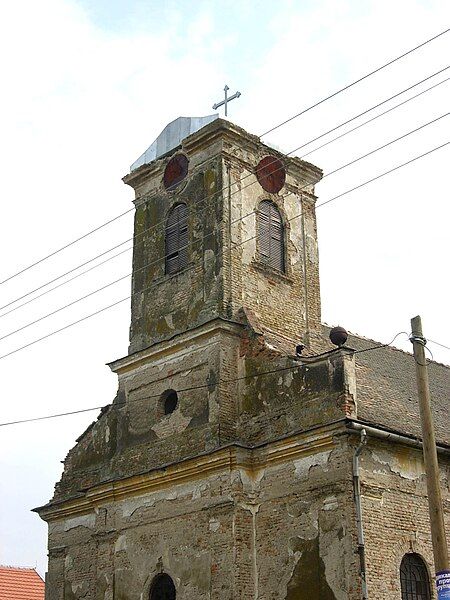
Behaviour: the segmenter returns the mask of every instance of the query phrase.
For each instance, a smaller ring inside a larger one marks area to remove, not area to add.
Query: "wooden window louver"
[[[165,270],[166,274],[172,274],[181,270],[187,266],[188,262],[188,213],[187,204],[177,204],[169,213],[166,224],[165,237]]]
[[[258,248],[261,261],[275,269],[284,272],[285,268],[284,235],[284,229],[281,215],[277,207],[271,201],[265,200],[259,204],[258,221]]]
[[[418,554],[411,553],[405,555],[402,560],[400,570],[401,590],[402,600],[431,600],[430,585],[427,568],[423,560]]]

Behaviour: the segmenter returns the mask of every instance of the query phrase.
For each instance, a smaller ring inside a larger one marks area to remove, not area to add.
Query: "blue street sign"
[[[438,600],[450,600],[450,570],[440,571],[440,572],[436,573],[436,584],[437,588]]]

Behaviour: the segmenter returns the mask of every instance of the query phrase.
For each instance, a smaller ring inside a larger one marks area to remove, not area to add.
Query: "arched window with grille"
[[[181,203],[174,206],[170,212],[167,219],[165,233],[165,270],[166,274],[172,274],[178,272],[188,265],[188,210],[186,204]]]
[[[431,600],[430,583],[427,568],[423,560],[418,554],[412,553],[408,553],[403,557],[400,568],[401,596],[402,600]]]
[[[274,203],[268,200],[263,200],[259,205],[257,230],[259,259],[264,263],[277,270],[284,272],[285,268],[284,228],[280,212]]]
[[[176,589],[173,581],[171,577],[165,573],[163,573],[156,576],[153,581],[150,588],[149,600],[176,600]]]

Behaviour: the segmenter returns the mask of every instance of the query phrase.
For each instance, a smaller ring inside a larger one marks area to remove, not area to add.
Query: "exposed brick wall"
[[[210,136],[203,130],[185,139],[181,149],[190,159],[188,178],[172,191],[165,190],[162,181],[164,169],[171,156],[161,158],[129,175],[124,180],[136,189],[135,239],[133,260],[132,319],[130,334],[130,353],[138,350],[218,315],[232,317],[237,315],[243,305],[253,309],[263,325],[275,331],[308,341],[308,329],[317,330],[320,325],[320,299],[316,224],[314,206],[314,185],[321,177],[321,170],[297,159],[283,159],[287,172],[286,184],[277,195],[265,192],[256,178],[255,167],[263,156],[279,154],[242,130],[218,119],[203,129],[210,130]],[[275,203],[282,214],[285,229],[286,273],[281,273],[267,268],[260,260],[257,237],[256,215],[260,201],[268,199]],[[164,269],[164,224],[171,207],[178,202],[187,203],[189,232],[188,265],[180,274],[166,276]]]
[[[361,458],[362,491],[363,497],[363,517],[367,550],[369,594],[378,600],[391,600],[395,598],[401,598],[399,572],[401,560],[406,553],[415,552],[422,556],[429,568],[432,597],[436,598],[433,581],[434,568],[424,467],[420,450],[371,441]],[[450,514],[449,473],[450,461],[441,457],[441,479],[447,535],[450,535]]]
[[[190,158],[190,178],[170,193],[160,184],[169,155],[142,167],[124,179],[136,189],[136,206],[130,355],[109,365],[120,377],[117,398],[84,433],[66,458],[62,479],[56,486],[54,500],[39,513],[49,521],[49,572],[47,578],[47,600],[138,600],[149,597],[150,584],[157,573],[166,572],[174,579],[178,600],[359,600],[361,594],[352,465],[357,437],[346,429],[350,418],[418,435],[418,411],[411,394],[413,359],[387,348],[355,356],[349,347],[332,351],[320,325],[320,296],[314,186],[322,174],[317,168],[297,159],[286,159],[287,183],[279,194],[267,194],[256,180],[254,168],[262,156],[279,154],[234,125],[218,120],[183,141],[182,150]],[[433,572],[426,492],[420,453],[403,446],[370,440],[361,457],[362,502],[367,554],[369,597],[374,600],[400,600],[399,567],[403,555],[410,550],[422,555]],[[263,264],[259,253],[255,212],[263,199],[270,199],[280,209],[285,225],[286,273],[277,272]],[[169,208],[181,200],[189,206],[189,264],[185,270],[168,278],[164,270],[164,227],[151,228],[165,219]],[[439,440],[446,440],[448,372],[441,366],[436,381]],[[450,528],[449,459],[441,460],[446,519]],[[179,394],[174,412],[164,414],[164,393],[171,388]],[[355,347],[366,350],[371,341],[352,338]],[[294,357],[295,345],[306,342],[305,355]]]

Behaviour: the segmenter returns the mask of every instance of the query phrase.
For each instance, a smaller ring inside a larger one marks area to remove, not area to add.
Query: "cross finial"
[[[228,102],[229,102],[236,98],[239,98],[241,94],[239,91],[230,97],[228,97],[227,93],[229,89],[228,85],[225,85],[224,89],[225,95],[225,99],[222,101],[213,105],[213,110],[215,110],[221,106],[224,105],[225,112],[225,116],[227,116],[227,108]]]

